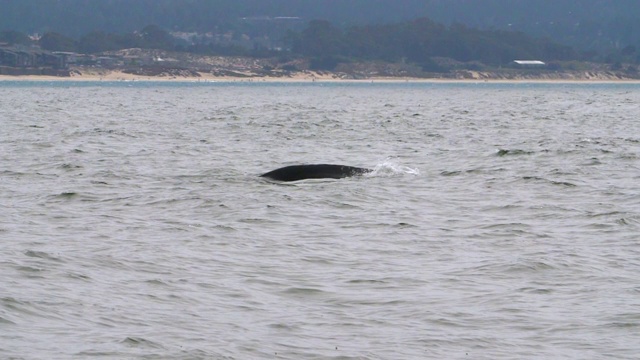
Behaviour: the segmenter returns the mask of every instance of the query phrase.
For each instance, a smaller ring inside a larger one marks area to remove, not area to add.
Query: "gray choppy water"
[[[636,358],[640,351],[640,120],[640,85],[376,84],[287,84],[21,83],[1,82],[0,87],[0,359],[357,359]],[[372,176],[281,185],[256,178],[260,173],[294,163],[336,163],[377,168]]]

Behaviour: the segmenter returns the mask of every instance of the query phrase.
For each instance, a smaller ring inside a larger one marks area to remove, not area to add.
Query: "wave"
[[[394,176],[407,174],[408,175],[420,175],[419,169],[399,164],[392,160],[388,159],[383,162],[378,164],[374,167],[372,172],[367,175],[370,176]]]

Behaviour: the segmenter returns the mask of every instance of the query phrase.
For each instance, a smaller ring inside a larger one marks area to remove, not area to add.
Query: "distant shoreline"
[[[61,68],[35,67],[0,67],[0,80],[28,81],[163,81],[198,82],[385,82],[500,82],[597,83],[640,82],[640,72],[630,65],[613,68],[607,64],[585,63],[566,63],[551,67],[535,68],[519,65],[495,68],[483,66],[469,67],[474,64],[452,63],[452,59],[439,59],[442,63],[443,72],[430,72],[417,65],[403,62],[359,61],[339,63],[331,70],[314,70],[307,58],[282,59],[276,58],[254,58],[238,56],[208,56],[158,50],[133,48],[104,53],[103,63],[88,65],[76,61]]]
[[[68,77],[37,75],[0,75],[0,81],[32,81],[67,82],[76,81],[98,82],[103,81],[107,82],[130,81],[159,82],[192,82],[196,83],[219,82],[227,82],[244,83],[251,82],[294,83],[330,82],[341,83],[369,83],[373,82],[382,83],[404,82],[415,83],[579,83],[583,84],[596,83],[640,83],[640,79],[621,79],[601,77],[597,78],[517,78],[513,79],[499,78],[428,78],[406,77],[371,77],[359,79],[341,78],[331,73],[296,73],[290,76],[249,76],[245,77],[217,76],[206,73],[199,73],[200,76],[146,76],[130,74],[120,71],[107,71],[100,74],[74,74]]]

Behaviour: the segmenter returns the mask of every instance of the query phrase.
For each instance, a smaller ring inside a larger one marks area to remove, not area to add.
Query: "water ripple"
[[[4,121],[0,138],[0,236],[0,358],[227,359],[620,358],[635,358],[640,351],[638,333],[640,250],[637,242],[640,202],[637,165],[640,124],[636,119],[640,91],[619,92],[619,85],[489,84],[207,84],[34,84],[16,85],[1,83],[0,116]],[[269,169],[295,163],[335,163],[376,169],[364,177],[277,184],[256,177]]]

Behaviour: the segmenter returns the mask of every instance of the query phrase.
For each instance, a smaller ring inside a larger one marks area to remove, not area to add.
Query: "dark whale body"
[[[343,165],[321,164],[312,164],[308,165],[296,165],[283,167],[266,173],[259,176],[274,180],[283,181],[294,181],[306,179],[319,179],[328,178],[337,179],[364,174],[373,171],[370,169],[354,167]]]

